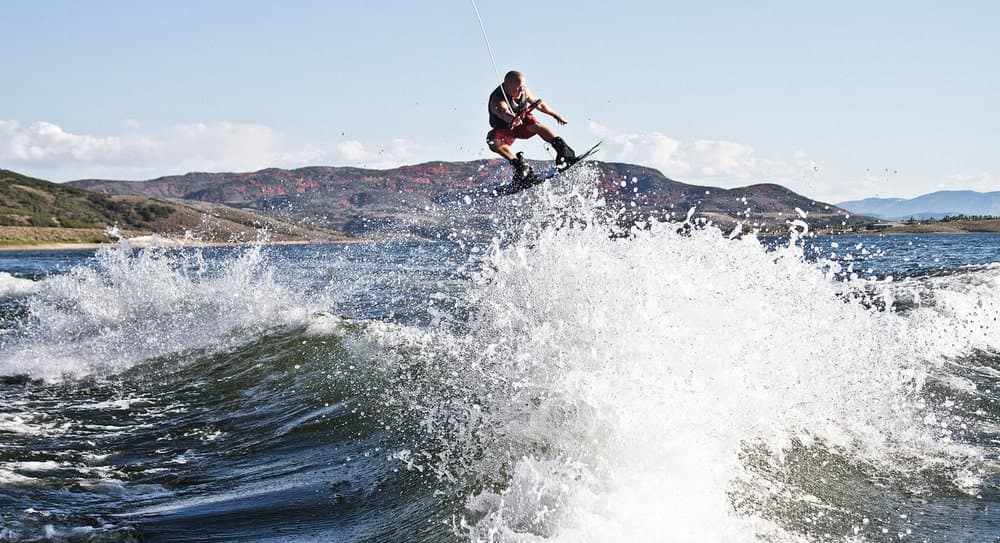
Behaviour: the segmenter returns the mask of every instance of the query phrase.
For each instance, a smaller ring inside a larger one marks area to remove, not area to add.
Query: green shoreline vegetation
[[[245,210],[196,202],[177,202],[139,196],[108,196],[69,186],[33,178],[0,168],[0,248],[64,247],[69,245],[88,246],[116,241],[108,232],[109,226],[118,229],[117,235],[124,238],[140,238],[157,235],[167,244],[230,244],[255,242],[263,229],[273,242],[334,242],[351,240],[348,236],[331,230],[295,225]]]

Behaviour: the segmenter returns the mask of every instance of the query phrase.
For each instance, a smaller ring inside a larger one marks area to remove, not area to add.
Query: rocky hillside
[[[468,162],[434,162],[385,170],[338,167],[309,167],[290,170],[269,169],[248,173],[192,173],[143,181],[84,180],[72,182],[72,186],[108,195],[135,195],[216,203],[247,209],[292,221],[302,221],[354,234],[390,229],[418,235],[432,234],[450,219],[434,212],[438,204],[460,201],[468,197],[476,202],[464,219],[475,223],[488,216],[493,202],[482,193],[510,177],[509,167],[502,160],[480,160]],[[730,190],[682,183],[669,179],[654,169],[628,164],[593,161],[587,167],[598,168],[602,181],[598,188],[611,205],[626,206],[637,214],[661,216],[670,212],[684,217],[690,207],[696,207],[698,215],[724,225],[742,222],[769,230],[785,231],[785,220],[800,217],[799,208],[814,228],[850,226],[862,220],[835,206],[806,198],[776,184],[760,184]],[[546,168],[546,164],[536,163],[536,169]]]

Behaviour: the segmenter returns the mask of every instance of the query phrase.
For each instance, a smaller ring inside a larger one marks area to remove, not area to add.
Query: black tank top
[[[504,102],[504,93],[499,85],[490,95],[488,104],[489,116],[489,123],[492,128],[510,128],[510,123],[495,115],[492,110],[492,104],[498,101]],[[515,115],[524,110],[528,103],[527,92],[522,92],[520,99],[516,100],[511,99],[509,104],[513,106],[513,111]]]

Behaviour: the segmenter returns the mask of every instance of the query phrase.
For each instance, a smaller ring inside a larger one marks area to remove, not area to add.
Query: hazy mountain
[[[871,198],[860,200],[841,202],[838,206],[851,212],[889,220],[925,219],[959,215],[974,216],[981,215],[1000,216],[1000,191],[985,193],[968,190],[960,191],[940,191],[924,195],[911,199],[889,198]]]

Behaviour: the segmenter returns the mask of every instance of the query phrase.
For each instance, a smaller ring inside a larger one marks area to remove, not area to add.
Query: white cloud
[[[1000,176],[985,172],[966,173],[943,178],[916,178],[902,174],[894,168],[872,169],[858,175],[853,172],[843,172],[834,180],[818,162],[799,150],[786,157],[759,157],[752,146],[742,143],[719,140],[702,140],[683,142],[660,133],[625,133],[591,122],[590,131],[604,140],[602,160],[634,163],[655,168],[670,178],[683,182],[729,188],[763,182],[775,182],[803,195],[825,202],[835,202],[872,197],[913,197],[940,190],[973,190],[988,192],[1000,190]]]
[[[354,140],[342,142],[335,145],[332,155],[337,164],[370,168],[389,168],[406,164],[410,164],[423,160],[427,153],[428,149],[409,140],[395,139],[388,142],[366,145],[361,142]]]
[[[813,177],[820,167],[801,150],[784,159],[770,159],[757,157],[752,146],[735,142],[719,140],[699,140],[691,142],[682,142],[657,132],[644,134],[622,133],[592,122],[590,128],[594,134],[604,139],[604,160],[634,163],[656,168],[670,178],[688,183],[732,187],[761,182],[794,183]]]
[[[183,171],[199,170],[208,171],[235,170],[241,171],[256,170],[276,165],[278,157],[288,153],[283,147],[283,138],[280,133],[266,126],[225,122],[201,123],[176,126],[161,135],[159,142],[161,156],[168,156]]]
[[[120,137],[97,137],[67,133],[60,127],[50,122],[39,122],[23,127],[16,121],[0,121],[0,160],[20,162],[38,162],[45,163],[63,159],[90,161],[99,156],[110,156],[120,153],[125,145]]]
[[[51,122],[35,122],[24,126],[16,120],[0,121],[0,165],[54,180],[67,180],[91,177],[129,179],[141,179],[193,171],[253,171],[268,167],[296,167],[313,164],[348,165],[375,168],[386,168],[414,162],[428,150],[410,141],[398,139],[383,143],[342,142],[322,146],[289,144],[282,133],[266,125],[226,122],[199,123],[180,125],[156,132],[140,131],[138,122],[126,121],[123,135],[99,136],[72,133]]]

